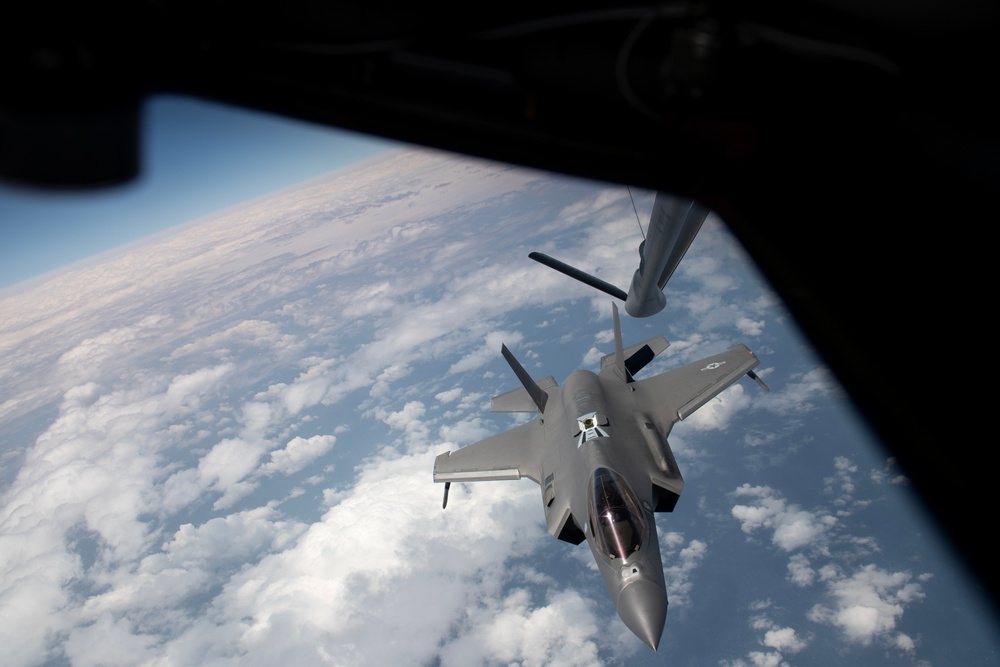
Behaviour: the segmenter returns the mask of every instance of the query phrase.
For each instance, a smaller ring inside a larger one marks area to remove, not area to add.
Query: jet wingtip
[[[747,371],[747,376],[754,380],[763,390],[769,392],[770,390],[768,386],[763,381],[753,370]]]

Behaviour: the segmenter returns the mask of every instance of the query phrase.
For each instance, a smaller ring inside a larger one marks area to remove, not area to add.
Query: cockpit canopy
[[[633,492],[621,476],[606,468],[599,468],[595,472],[590,498],[590,528],[599,550],[612,558],[626,558],[639,550],[648,532],[647,520]]]

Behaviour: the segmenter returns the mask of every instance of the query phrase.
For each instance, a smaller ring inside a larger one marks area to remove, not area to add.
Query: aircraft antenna
[[[645,235],[641,225],[641,222],[639,217],[631,190],[629,186],[626,187],[629,193],[633,208],[639,228],[644,240],[645,240]]]

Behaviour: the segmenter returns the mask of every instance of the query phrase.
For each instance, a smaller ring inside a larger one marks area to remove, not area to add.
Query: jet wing
[[[730,348],[725,352],[634,383],[636,403],[642,411],[660,421],[659,427],[666,434],[674,422],[685,419],[706,403],[758,365],[759,361],[745,345],[741,344]]]
[[[433,478],[435,482],[463,482],[497,480],[515,480],[525,476],[540,484],[540,463],[544,440],[543,426],[540,420],[536,419],[504,432],[490,437],[455,451],[447,452],[438,456],[435,461]]]

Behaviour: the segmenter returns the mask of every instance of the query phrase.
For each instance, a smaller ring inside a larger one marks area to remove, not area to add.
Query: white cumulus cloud
[[[303,469],[332,449],[336,441],[336,437],[332,435],[318,435],[308,438],[296,437],[291,440],[281,449],[272,451],[270,455],[271,460],[261,468],[265,472],[273,471],[288,475]]]
[[[754,487],[746,483],[734,492],[735,497],[748,497],[754,501],[751,505],[736,505],[731,509],[732,516],[741,523],[741,529],[748,534],[760,529],[772,530],[772,542],[782,550],[791,551],[813,545],[822,540],[828,529],[837,522],[830,514],[810,512],[789,504],[772,489],[768,487]]]
[[[866,565],[849,575],[837,577],[827,583],[827,592],[833,604],[819,604],[813,607],[809,615],[811,620],[838,628],[849,641],[866,645],[878,639],[891,643],[896,641],[896,625],[907,606],[925,597],[921,584],[913,581],[911,573],[903,571],[892,572],[873,565]]]

